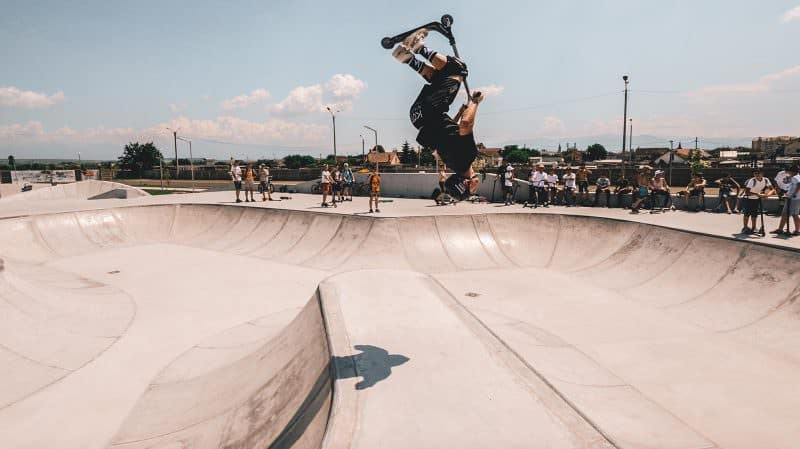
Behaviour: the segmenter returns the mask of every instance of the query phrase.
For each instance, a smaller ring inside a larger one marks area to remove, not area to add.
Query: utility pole
[[[195,179],[194,169],[193,165],[192,142],[191,140],[180,137],[176,138],[189,144],[189,156],[191,176],[192,186],[192,192],[196,192]]]
[[[670,139],[670,145],[669,166],[669,185],[672,185],[672,175],[673,171],[672,169],[674,157],[673,146],[674,141]]]
[[[697,136],[695,139],[695,150],[696,150],[700,149],[698,148],[699,144],[699,140]]]
[[[330,107],[326,107],[326,108],[331,114],[333,126],[333,142],[334,162],[336,165],[337,161],[337,156],[336,135],[336,124],[335,117],[336,119],[335,113],[341,112],[339,110],[333,111]]]
[[[628,135],[629,143],[628,147],[629,155],[629,162],[633,163],[632,162],[633,151],[632,146],[632,138],[633,134],[632,127],[632,118],[629,119],[630,128],[629,137]],[[623,156],[623,164],[624,162],[624,154]]]
[[[623,127],[622,150],[622,158],[623,162],[622,171],[623,178],[625,175],[625,166],[624,159],[626,142],[627,138],[626,134],[627,130],[627,114],[628,92],[629,79],[628,75],[623,75],[624,87],[624,110]]]
[[[177,131],[173,131],[174,143],[175,160],[176,172],[176,179],[178,179],[179,169],[178,153],[177,146]]]
[[[378,131],[375,129],[368,126],[364,125],[365,128],[373,132],[375,136],[375,151],[377,151],[378,141]]]
[[[365,140],[363,135],[364,134],[360,135],[362,142],[362,162],[364,165],[366,160],[365,151]]]

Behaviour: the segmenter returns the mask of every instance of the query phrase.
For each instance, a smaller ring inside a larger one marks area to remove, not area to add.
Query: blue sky
[[[462,56],[470,66],[470,85],[485,88],[488,94],[479,114],[475,137],[490,146],[513,142],[539,146],[597,139],[619,148],[622,117],[622,73],[631,75],[630,114],[634,121],[634,145],[659,145],[668,140],[699,136],[704,147],[764,135],[800,135],[800,52],[800,0],[618,1],[436,1],[407,3],[362,1],[149,2],[85,1],[78,2],[0,1],[0,157],[54,157],[115,158],[129,140],[153,140],[169,155],[172,145],[166,127],[180,128],[180,134],[194,140],[195,157],[271,157],[294,153],[332,153],[330,117],[323,107],[336,104],[339,153],[360,153],[362,133],[369,147],[373,135],[361,127],[366,124],[379,129],[381,143],[390,149],[416,137],[406,113],[423,82],[412,71],[396,62],[379,45],[380,38],[438,18],[446,11],[455,16],[454,30]],[[428,45],[449,52],[446,40],[432,34]]]

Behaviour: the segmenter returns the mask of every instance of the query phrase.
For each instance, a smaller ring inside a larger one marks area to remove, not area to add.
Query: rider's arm
[[[476,115],[477,113],[478,104],[482,101],[483,97],[480,92],[475,92],[472,99],[469,101],[461,114],[459,124],[459,134],[462,136],[472,134]]]

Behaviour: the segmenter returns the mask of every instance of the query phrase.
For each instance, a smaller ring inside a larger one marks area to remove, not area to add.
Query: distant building
[[[661,147],[637,147],[634,151],[634,160],[638,162],[650,162],[656,159],[669,152],[670,150],[669,148]]]
[[[503,159],[501,152],[503,148],[487,148],[482,144],[478,144],[478,155],[476,161],[477,168],[483,168],[498,167],[502,165]]]
[[[759,137],[752,140],[752,151],[756,153],[761,153],[767,156],[775,155],[780,156],[800,155],[800,137],[788,136],[779,136],[775,137]]]

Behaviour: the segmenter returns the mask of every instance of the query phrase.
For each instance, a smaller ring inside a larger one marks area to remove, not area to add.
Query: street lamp
[[[625,175],[625,165],[624,161],[625,149],[627,137],[626,135],[627,131],[627,113],[628,93],[628,89],[629,79],[628,75],[623,75],[624,87],[624,109],[623,128],[622,151],[622,156],[623,162],[622,171],[623,179]]]
[[[632,127],[632,118],[630,118],[629,121],[630,127],[628,139],[629,139],[628,145],[629,157],[629,161],[632,162],[633,151],[632,146],[632,138],[633,134]],[[623,156],[623,165],[624,163],[624,154]]]
[[[363,135],[364,134],[360,135],[362,142],[362,163],[364,163],[363,160],[364,162],[366,158],[365,153],[365,140]]]
[[[177,136],[177,132],[181,129],[174,130],[168,127],[164,129],[166,129],[172,132],[173,134],[173,139],[175,156],[176,178],[177,179],[178,179],[179,169],[178,157],[177,142],[178,138]]]
[[[337,110],[333,111],[329,106],[325,108],[330,112],[332,118],[333,126],[333,143],[334,159],[334,163],[337,163],[337,157],[336,136],[336,123],[335,118],[336,118],[335,114],[341,111],[337,109]]]
[[[192,189],[193,194],[196,190],[195,185],[195,177],[193,165],[192,142],[191,140],[180,137],[176,137],[178,139],[185,142],[189,144],[189,148],[190,158],[189,157],[191,175]]]
[[[363,127],[373,132],[375,136],[375,151],[377,151],[378,141],[378,131],[375,129],[366,125]]]

